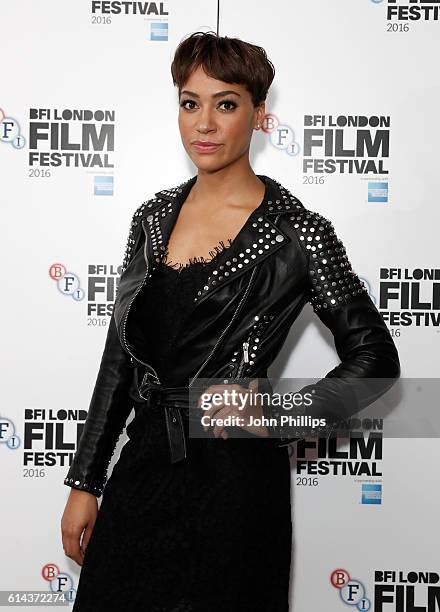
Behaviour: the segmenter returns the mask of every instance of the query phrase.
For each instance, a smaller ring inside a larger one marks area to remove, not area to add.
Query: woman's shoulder
[[[268,204],[270,204],[269,209],[273,214],[281,213],[283,215],[287,213],[287,218],[294,222],[295,229],[302,229],[308,226],[320,226],[324,229],[333,225],[331,219],[320,212],[312,205],[306,205],[302,199],[294,193],[284,184],[272,176],[262,175],[265,179],[270,180],[271,186],[269,193],[270,198]]]
[[[294,194],[286,187],[272,179],[278,185],[281,196],[275,201],[278,203],[279,212],[284,213],[282,216],[288,220],[300,239],[300,241],[305,243],[309,242],[319,234],[335,233],[335,229],[331,218],[323,214],[312,205],[306,204],[302,198]],[[274,206],[275,212],[277,212],[277,206]]]
[[[148,214],[159,208],[166,206],[171,206],[171,202],[175,200],[175,198],[183,192],[184,188],[189,186],[196,178],[195,176],[173,186],[165,187],[155,192],[138,206],[133,213],[133,219],[135,219],[146,214]]]
[[[301,197],[294,193],[287,187],[272,177],[268,177],[272,184],[270,203],[271,207],[271,214],[280,213],[284,221],[282,228],[288,231],[289,235],[294,237],[296,243],[300,244],[309,261],[325,265],[334,265],[337,260],[345,258],[346,250],[339,231],[335,230],[335,225],[332,218],[316,209],[314,205],[305,204]]]

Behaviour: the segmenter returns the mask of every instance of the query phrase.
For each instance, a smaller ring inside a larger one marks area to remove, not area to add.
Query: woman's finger
[[[215,421],[219,420],[223,420],[233,412],[233,410],[229,407],[224,407],[224,408],[216,413],[214,419]],[[221,437],[224,430],[227,433],[223,424],[215,423],[213,428],[213,432],[215,437]]]
[[[226,407],[232,409],[230,410],[238,411],[242,405],[240,398],[229,396],[232,389],[238,394],[241,393],[243,397],[247,397],[249,393],[248,389],[244,388],[237,384],[233,384],[231,385],[212,385],[211,388],[217,388],[216,393],[222,392],[225,399],[228,403],[226,404],[220,401],[220,397],[215,398],[215,401],[212,400],[208,408],[203,408],[204,416],[211,418],[218,413],[218,411]],[[206,432],[207,427],[203,426]],[[227,395],[225,395],[224,391],[227,391]]]
[[[229,394],[233,390],[237,391],[237,392],[241,391],[245,391],[245,389],[236,383],[230,384],[215,384],[211,385],[205,389],[198,399],[197,406],[200,407],[202,401],[202,397],[204,397],[204,401],[206,401],[206,398],[214,394],[220,393],[224,393],[226,390]]]
[[[78,565],[82,566],[83,560],[84,555],[80,545],[80,535],[75,533],[71,533],[67,534],[63,531],[62,536],[63,549],[66,555],[67,556],[75,561]]]

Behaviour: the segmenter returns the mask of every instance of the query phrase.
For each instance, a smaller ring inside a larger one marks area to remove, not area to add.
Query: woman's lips
[[[215,151],[219,148],[220,148],[221,144],[208,144],[196,143],[192,143],[193,148],[198,152],[201,153],[210,153]]]

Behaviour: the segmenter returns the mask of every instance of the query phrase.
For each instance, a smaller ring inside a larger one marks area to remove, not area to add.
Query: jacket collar
[[[199,304],[219,288],[245,273],[272,255],[291,241],[290,236],[276,225],[277,216],[283,214],[292,214],[299,209],[303,210],[304,206],[285,188],[275,180],[265,175],[256,175],[266,184],[265,192],[262,202],[250,215],[230,245],[217,255],[205,284],[196,294],[195,303]],[[148,214],[142,220],[142,225],[149,241],[144,254],[152,263],[165,249],[181,208],[197,178],[196,175],[177,186],[156,192],[157,199],[148,205]]]

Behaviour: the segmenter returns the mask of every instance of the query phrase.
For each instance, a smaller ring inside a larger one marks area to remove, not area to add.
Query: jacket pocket
[[[258,314],[254,323],[247,337],[241,344],[239,354],[238,362],[235,369],[234,368],[233,376],[237,378],[244,377],[251,372],[258,358],[258,352],[260,345],[263,340],[263,336],[274,317],[274,314],[266,314],[262,316]]]

